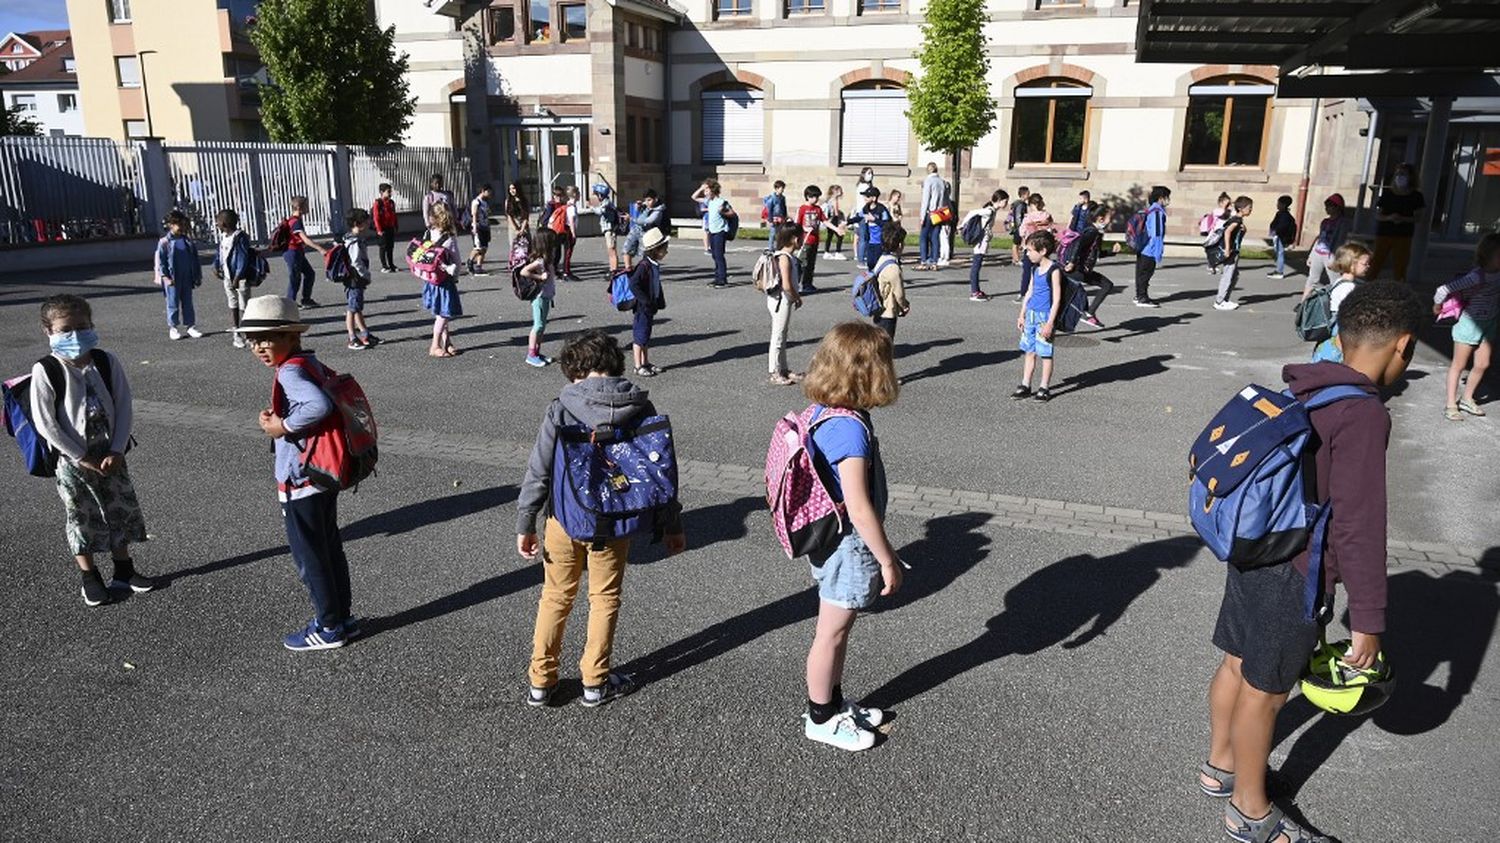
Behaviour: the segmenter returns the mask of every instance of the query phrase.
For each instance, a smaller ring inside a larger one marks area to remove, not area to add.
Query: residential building
[[[67,30],[9,33],[0,43],[0,55],[8,71],[0,76],[0,91],[3,95],[3,106],[8,109],[19,107],[23,114],[41,126],[42,134],[57,137],[83,135],[84,127],[73,47]]]
[[[403,49],[423,51],[420,67],[446,82],[412,86],[422,108],[473,124],[461,133],[477,164],[496,180],[542,185],[599,171],[630,195],[648,185],[668,194],[674,216],[693,214],[686,198],[703,178],[715,177],[739,207],[753,206],[779,177],[798,195],[806,184],[853,186],[862,167],[874,167],[879,187],[903,189],[910,212],[928,160],[952,172],[944,155],[921,148],[904,113],[908,74],[917,74],[923,0],[674,0],[672,7],[649,0],[492,0],[425,0],[420,4],[381,0],[377,13],[396,26]],[[997,187],[1026,185],[1064,212],[1084,187],[1098,199],[1137,204],[1154,183],[1174,188],[1173,231],[1186,237],[1221,190],[1250,196],[1266,209],[1282,194],[1296,195],[1307,166],[1310,218],[1328,191],[1355,189],[1366,150],[1359,133],[1368,123],[1353,101],[1278,100],[1275,67],[1135,63],[1137,3],[1130,0],[988,0],[986,33],[991,69],[985,80],[1000,109],[992,131],[963,155],[960,205],[971,208]],[[449,19],[422,23],[420,35],[412,30],[424,10]],[[468,79],[460,80],[466,46],[459,29],[469,34]],[[487,95],[477,104],[469,93],[482,85]]]
[[[265,133],[258,116],[259,95],[253,80],[264,75],[244,29],[254,7],[252,0],[175,0],[169,3],[146,0],[67,0],[76,53],[87,135],[120,139],[156,136],[170,141],[265,140]]]

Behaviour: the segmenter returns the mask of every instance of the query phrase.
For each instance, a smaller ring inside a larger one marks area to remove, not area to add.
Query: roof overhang
[[[648,0],[606,0],[610,5],[637,14],[671,24],[677,24],[682,16],[674,9],[668,6],[663,2],[652,2]]]
[[[1141,0],[1137,33],[1137,60],[1143,62],[1268,65],[1280,68],[1282,97],[1393,96],[1486,96],[1500,62],[1500,3],[1493,0],[1229,0]]]

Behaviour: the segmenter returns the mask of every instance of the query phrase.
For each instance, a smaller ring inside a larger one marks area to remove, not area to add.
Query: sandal
[[[1458,401],[1456,407],[1461,411],[1477,417],[1485,417],[1487,413],[1471,400],[1465,399]]]
[[[463,354],[462,350],[450,344],[445,348],[446,356],[454,357]]]
[[[1444,417],[1450,421],[1460,421],[1464,420],[1464,416],[1457,405],[1448,405],[1444,410]]]
[[[640,366],[635,369],[635,375],[642,377],[655,377],[655,372],[648,366]]]
[[[791,385],[795,383],[791,378],[783,374],[776,373],[769,376],[767,382],[770,385],[775,385],[782,386]]]
[[[1266,817],[1258,819],[1249,819],[1231,803],[1227,802],[1225,814],[1225,834],[1239,843],[1269,843],[1284,836],[1292,843],[1330,843],[1328,837],[1313,833],[1287,818],[1280,807],[1273,805]]]
[[[455,356],[445,350],[434,350],[430,349],[428,353],[430,357],[439,358],[446,358]]]
[[[1200,777],[1198,783],[1200,790],[1206,795],[1213,798],[1227,798],[1233,794],[1235,776],[1233,772],[1220,769],[1205,761],[1199,768]],[[1205,783],[1205,780],[1213,780],[1217,786],[1211,786]]]

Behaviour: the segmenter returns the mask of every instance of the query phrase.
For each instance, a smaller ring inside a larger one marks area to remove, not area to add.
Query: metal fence
[[[17,137],[0,137],[0,244],[46,243],[137,234],[155,227],[141,218],[140,204],[146,193],[138,148],[106,139]]]
[[[333,224],[335,187],[333,146],[256,143],[164,144],[172,185],[174,206],[188,214],[196,240],[214,240],[214,218],[220,210],[233,209],[238,213],[243,228],[257,241],[268,240],[272,231],[290,214],[290,197],[307,196],[310,205],[302,220],[308,234],[322,236],[343,228]]]
[[[382,147],[350,146],[349,150],[353,193],[356,206],[368,207],[378,194],[378,187],[382,182],[391,184],[398,214],[419,211],[432,174],[442,175],[445,185],[459,200],[465,202],[474,195],[472,177],[467,159],[462,151],[443,147]]]

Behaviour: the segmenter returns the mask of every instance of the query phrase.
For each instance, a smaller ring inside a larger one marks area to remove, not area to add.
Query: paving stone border
[[[973,514],[989,515],[988,524],[1067,535],[1144,542],[1195,535],[1185,515],[1078,502],[892,483],[888,512],[921,518]],[[531,445],[480,435],[381,426],[379,447],[388,453],[522,470],[528,461]],[[221,430],[253,438],[263,436],[243,411],[136,399],[134,403],[135,420],[150,423]],[[680,483],[687,489],[729,495],[763,497],[763,467],[685,460],[679,464]],[[1389,540],[1387,561],[1394,566],[1423,568],[1436,571],[1489,569],[1500,570],[1500,565],[1481,561],[1482,550],[1437,543]]]

